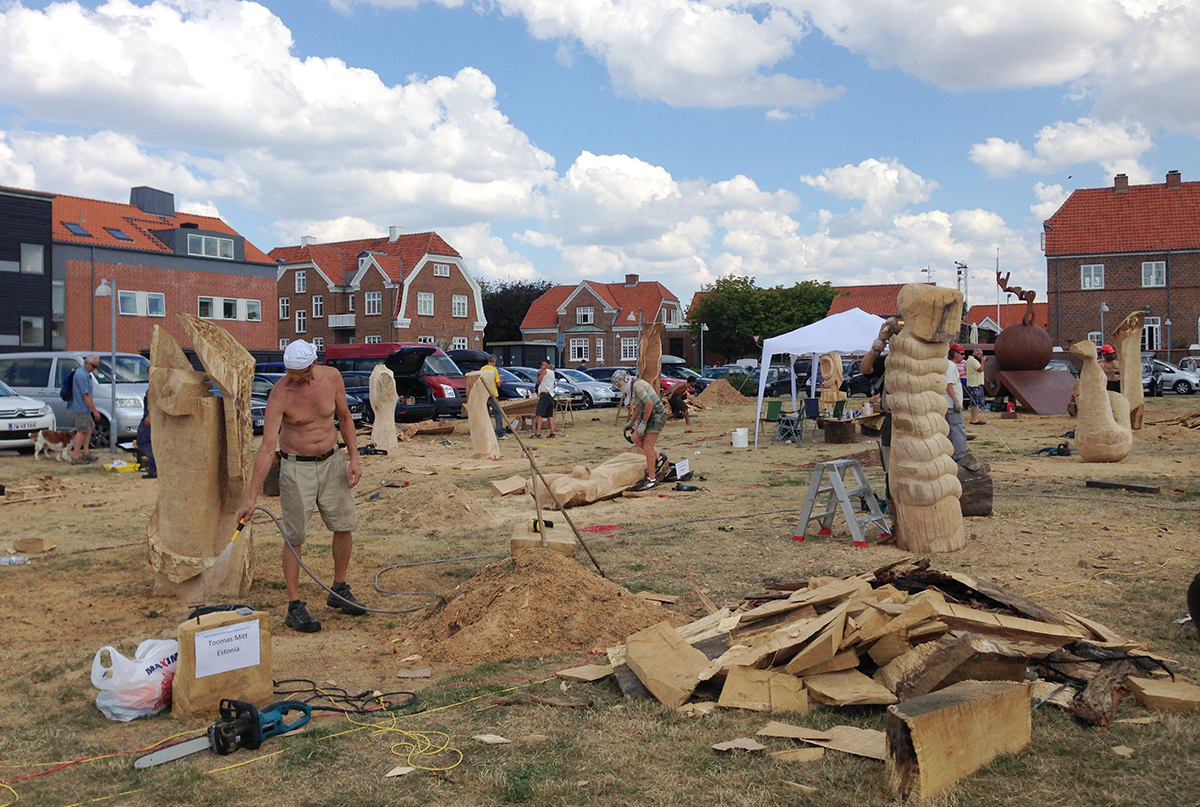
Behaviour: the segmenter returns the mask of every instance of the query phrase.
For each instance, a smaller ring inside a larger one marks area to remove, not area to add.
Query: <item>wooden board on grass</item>
[[[717,704],[724,708],[735,708],[771,712],[807,712],[809,707],[807,694],[801,680],[785,673],[741,667],[732,667],[728,673]]]
[[[805,677],[804,683],[812,698],[824,704],[834,706],[871,705],[884,705],[896,703],[896,696],[886,688],[859,671],[857,669]]]
[[[513,494],[524,493],[528,484],[528,480],[522,476],[518,475],[514,475],[506,479],[493,481],[489,484],[493,494],[497,496],[504,496]]]
[[[1200,711],[1200,687],[1164,679],[1155,679],[1128,677],[1128,682],[1139,702],[1147,709],[1162,711]]]
[[[854,755],[875,759],[882,761],[886,758],[886,737],[884,732],[871,729],[863,729],[851,726],[838,726],[822,731],[775,721],[771,721],[756,733],[756,736],[797,739],[810,744]]]
[[[658,700],[666,705],[678,707],[685,703],[699,684],[698,674],[709,666],[706,655],[685,642],[666,621],[628,636],[626,643],[626,659],[629,667],[646,687]]]

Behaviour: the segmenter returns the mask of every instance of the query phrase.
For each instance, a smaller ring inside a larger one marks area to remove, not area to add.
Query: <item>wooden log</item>
[[[499,446],[493,419],[488,411],[489,394],[480,372],[473,372],[466,375],[468,395],[467,409],[469,430],[475,459],[496,459],[500,457]]]
[[[1106,489],[1116,489],[1127,490],[1133,492],[1155,494],[1160,493],[1160,486],[1155,486],[1131,483],[1125,483],[1091,479],[1085,481],[1085,486],[1089,488]]]
[[[915,698],[888,708],[886,728],[887,746],[886,770],[890,784],[903,800],[928,801],[949,790],[954,784],[1002,754],[1016,753],[1026,747],[1031,739],[1031,704],[1028,686],[1024,684],[987,682],[962,682],[939,692]]]
[[[824,441],[828,444],[848,444],[857,442],[857,434],[854,420],[823,420]]]
[[[919,645],[894,659],[875,673],[874,679],[901,700],[926,694],[936,689],[951,672],[975,653],[970,643],[958,635],[949,635]]]
[[[661,389],[661,373],[662,339],[665,326],[662,322],[656,320],[651,323],[646,323],[642,330],[638,354],[637,374],[639,378],[647,381],[655,392],[659,393]]]
[[[1111,725],[1119,702],[1117,691],[1125,688],[1128,678],[1139,670],[1135,664],[1127,659],[1102,664],[1099,672],[1088,683],[1082,692],[1077,696],[1072,710],[1078,718],[1092,725],[1103,727]]]
[[[398,396],[394,373],[381,362],[373,368],[369,381],[369,393],[370,403],[375,416],[371,428],[371,436],[376,448],[392,452],[398,448],[398,442],[395,413]]]

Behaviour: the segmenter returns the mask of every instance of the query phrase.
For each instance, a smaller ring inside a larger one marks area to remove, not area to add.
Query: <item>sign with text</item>
[[[250,620],[195,633],[195,679],[260,665],[260,623],[256,620]]]
[[[685,477],[690,470],[690,464],[688,459],[682,459],[675,463],[675,468],[678,479],[679,478]]]

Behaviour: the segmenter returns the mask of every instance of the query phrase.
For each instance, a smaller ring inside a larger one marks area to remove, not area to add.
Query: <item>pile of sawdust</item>
[[[583,567],[578,561],[548,550],[532,550],[490,566],[456,588],[447,605],[417,626],[409,640],[425,658],[452,667],[467,667],[488,661],[579,652],[596,652],[621,643],[634,632],[666,620],[677,626],[689,622],[687,618],[638,598],[624,588]]]
[[[446,529],[462,529],[466,524],[478,530],[486,530],[499,526],[499,520],[489,512],[484,502],[475,495],[447,481],[418,482],[402,488],[390,488],[384,497],[395,509],[387,513],[387,504],[380,506],[372,516],[375,521],[393,522],[398,530],[439,531]]]
[[[747,397],[738,392],[726,379],[718,379],[709,385],[697,398],[704,406],[750,405],[755,403],[755,400]]]
[[[65,493],[67,489],[62,480],[50,474],[36,474],[8,483],[4,485],[6,500],[13,501],[29,498],[40,497],[58,493]]]

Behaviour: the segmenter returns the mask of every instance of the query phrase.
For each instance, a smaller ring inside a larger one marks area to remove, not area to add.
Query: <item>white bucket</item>
[[[735,448],[748,448],[748,428],[738,428],[733,430],[732,439],[732,446]]]

